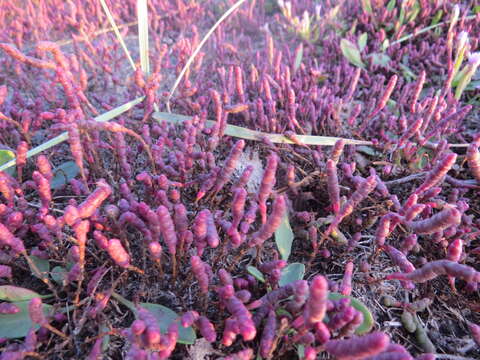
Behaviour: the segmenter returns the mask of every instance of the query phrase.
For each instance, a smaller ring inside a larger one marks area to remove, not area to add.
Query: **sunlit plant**
[[[315,7],[315,16],[310,15],[306,9],[301,17],[294,16],[292,10],[292,4],[290,1],[278,0],[278,5],[280,8],[283,15],[287,21],[289,26],[289,30],[295,33],[299,36],[304,40],[310,42],[315,42],[319,37],[319,29],[318,24],[320,17],[321,5],[317,4]]]
[[[455,98],[459,100],[463,92],[470,82],[477,69],[480,64],[480,52],[476,52],[471,54],[470,54],[468,58],[468,62],[465,66],[463,70],[458,74],[462,76],[460,76],[457,87],[456,86]]]

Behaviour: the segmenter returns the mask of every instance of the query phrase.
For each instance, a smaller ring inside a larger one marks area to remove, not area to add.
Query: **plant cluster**
[[[235,1],[148,1],[151,72],[130,61],[139,51],[127,56],[106,24],[102,1],[0,1],[0,66],[0,217],[0,360],[36,358],[90,358],[161,359],[203,356],[228,359],[309,359],[428,360],[447,353],[459,356],[480,356],[479,268],[480,202],[476,197],[480,184],[480,135],[478,112],[480,9],[467,2],[374,0],[350,1],[248,1],[220,26],[186,70],[175,94],[167,91],[199,45],[201,36]],[[136,0],[105,1],[130,49],[136,44]],[[104,114],[127,102],[130,108],[109,122]],[[444,316],[457,322],[454,335],[445,331]],[[51,138],[68,140],[45,150]],[[5,166],[14,157],[16,166]]]

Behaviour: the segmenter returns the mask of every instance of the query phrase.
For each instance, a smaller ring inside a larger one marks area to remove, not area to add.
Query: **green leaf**
[[[109,349],[110,341],[110,334],[109,336],[108,334],[104,336],[102,340],[102,344],[101,348],[103,352],[105,352]],[[100,327],[100,332],[103,333],[108,333],[110,329],[105,325],[107,324],[102,323],[102,324]]]
[[[372,53],[368,55],[368,56],[372,58],[372,64],[379,66],[386,67],[387,67],[391,59],[389,56],[383,53]]]
[[[170,309],[161,305],[157,304],[149,303],[140,303],[139,305],[152,313],[158,321],[160,328],[162,332],[166,333],[171,323],[175,321],[178,323],[179,329],[179,343],[188,344],[194,344],[196,339],[196,335],[194,331],[191,327],[186,328],[181,325],[179,315]]]
[[[330,10],[326,16],[327,19],[331,22],[338,22],[340,25],[341,21],[342,20],[337,19],[337,16],[340,10],[341,6],[341,4],[340,4],[330,9]]]
[[[455,97],[458,101],[460,99],[464,90],[466,89],[470,82],[472,78],[473,74],[471,71],[469,71],[460,79],[455,91]]]
[[[50,270],[50,266],[48,260],[42,259],[36,256],[28,256],[35,265],[40,272],[40,274],[37,274],[35,270],[31,267],[30,268],[32,275],[36,276],[38,278],[44,278],[48,277],[48,274]],[[42,275],[41,277],[38,275]]]
[[[467,86],[467,90],[475,90],[480,88],[480,80],[474,80],[476,81],[471,81],[469,85]]]
[[[429,164],[432,155],[432,151],[429,149],[425,147],[420,147],[416,152],[417,161],[414,165],[417,169],[422,170],[426,168]]]
[[[381,49],[382,52],[386,51],[386,49],[390,46],[390,42],[388,38],[386,39],[382,42]]]
[[[0,338],[9,338],[9,339],[25,337],[31,327],[39,328],[39,325],[32,323],[29,315],[28,306],[29,301],[22,301],[18,302],[14,302],[13,304],[20,308],[20,312],[13,314],[0,314]],[[43,311],[46,316],[49,316],[53,309],[52,305],[43,304]]]
[[[475,5],[477,6],[474,6],[472,10],[473,10],[474,14],[476,14],[480,13],[480,5]]]
[[[265,14],[269,16],[271,16],[275,14],[275,13],[279,13],[282,11],[281,10],[276,0],[267,0],[265,3]],[[219,10],[217,6],[216,9],[216,15],[220,15],[219,14],[224,12],[224,10],[220,9]]]
[[[252,266],[247,266],[247,272],[248,272],[254,277],[258,280],[263,283],[265,283],[265,279],[262,273],[256,268]]]
[[[42,298],[45,297],[31,290],[24,288],[8,285],[0,286],[0,300],[3,300],[12,302],[25,301],[34,298],[38,297]]]
[[[387,102],[387,106],[389,110],[393,112],[395,109],[397,105],[397,102],[395,100],[391,99],[390,98]]]
[[[390,0],[388,4],[387,5],[387,11],[390,12],[394,9],[396,4],[396,0]]]
[[[278,248],[281,256],[283,260],[287,261],[290,255],[294,236],[293,232],[290,225],[288,217],[288,213],[286,213],[280,225],[275,232],[275,241]]]
[[[195,343],[196,337],[194,330],[190,327],[185,328],[181,324],[179,315],[170,309],[164,306],[158,304],[148,303],[139,303],[139,306],[151,312],[157,320],[160,329],[163,333],[167,332],[168,328],[172,322],[177,322],[179,330],[179,338],[178,342],[184,344],[188,344],[190,345]],[[134,303],[131,302],[124,298],[120,295],[114,292],[112,296],[132,311],[137,318],[138,314],[138,311]]]
[[[346,39],[342,39],[340,43],[341,50],[346,59],[351,63],[356,66],[364,68],[365,66],[361,59],[360,51],[359,50],[355,44],[350,41]]]
[[[57,284],[62,285],[63,285],[68,273],[66,269],[60,266],[56,266],[51,270],[50,275],[51,277]]]
[[[54,169],[54,176],[51,182],[51,189],[55,190],[60,188],[67,184],[70,180],[76,177],[80,172],[78,167],[74,161],[68,161],[63,163],[59,166]]]
[[[378,156],[382,153],[376,150],[372,147],[364,146],[360,146],[356,148],[356,152],[357,151],[367,155],[374,156]]]
[[[374,322],[372,314],[364,304],[358,300],[350,296],[346,296],[339,293],[329,292],[328,299],[334,301],[344,298],[350,298],[350,305],[362,313],[363,317],[363,323],[355,330],[355,334],[360,335],[367,333],[372,329]]]
[[[431,23],[431,26],[433,26],[439,23],[443,15],[443,10],[439,9],[437,12],[434,16]]]
[[[15,159],[15,154],[13,151],[4,149],[1,149],[0,152],[0,167],[13,159]],[[13,176],[15,169],[16,168],[11,168],[5,170],[9,175]]]
[[[412,10],[408,15],[407,23],[410,23],[414,21],[420,12],[420,6],[418,2],[415,2]]]
[[[298,52],[296,55],[294,65],[294,72],[296,72],[299,68],[301,64],[303,57],[303,44],[300,44],[300,47]]]
[[[466,64],[454,77],[451,84],[452,87],[457,87],[461,80],[461,79],[465,77],[468,72],[469,68],[468,64],[467,66]]]
[[[335,243],[339,245],[344,245],[348,244],[348,240],[344,234],[337,228],[333,230],[330,236],[334,239]],[[358,153],[355,155],[359,155]],[[357,158],[358,160],[358,157]]]
[[[367,43],[368,38],[368,34],[365,32],[360,35],[357,42],[358,44],[359,51],[362,52],[364,49]]]
[[[282,270],[282,274],[280,279],[279,282],[279,286],[284,286],[290,283],[294,282],[298,280],[302,280],[304,276],[305,272],[305,265],[301,263],[291,263],[286,267]]]
[[[401,63],[398,63],[399,67],[402,69],[403,75],[407,81],[412,81],[416,79],[416,76],[411,69],[407,66]]]
[[[368,14],[372,14],[373,12],[372,6],[370,0],[361,0],[362,10]]]
[[[396,32],[400,26],[403,25],[405,18],[405,7],[402,5],[400,9],[400,13],[398,19],[398,21],[396,23]]]
[[[297,346],[297,354],[299,359],[303,359],[305,355],[305,346],[301,344]]]
[[[275,312],[278,317],[287,317],[291,319],[293,319],[293,315],[285,309],[280,307],[278,308],[276,308]]]

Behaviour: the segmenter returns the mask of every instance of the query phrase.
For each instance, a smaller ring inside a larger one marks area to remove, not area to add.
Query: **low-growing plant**
[[[478,9],[467,2],[371,0],[334,2],[276,1],[106,1],[0,2],[0,61],[3,71],[0,81],[0,359],[53,358],[96,358],[159,359],[196,357],[234,359],[319,359],[434,359],[437,352],[450,352],[449,357],[478,355],[479,232],[477,191],[480,185],[477,111]]]

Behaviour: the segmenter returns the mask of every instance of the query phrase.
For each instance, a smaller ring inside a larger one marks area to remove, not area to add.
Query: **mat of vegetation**
[[[145,18],[137,20],[137,1],[57,0],[0,0],[0,215],[0,359],[276,359],[463,360],[480,358],[480,172],[479,67],[480,6],[473,1],[413,0],[327,0],[321,1],[247,0],[216,29],[193,59],[205,33],[236,3],[232,0],[148,0],[149,42],[145,38]],[[115,35],[104,11],[107,6],[121,33]],[[145,43],[149,49],[150,69],[146,66]],[[117,39],[123,37],[129,56]]]

